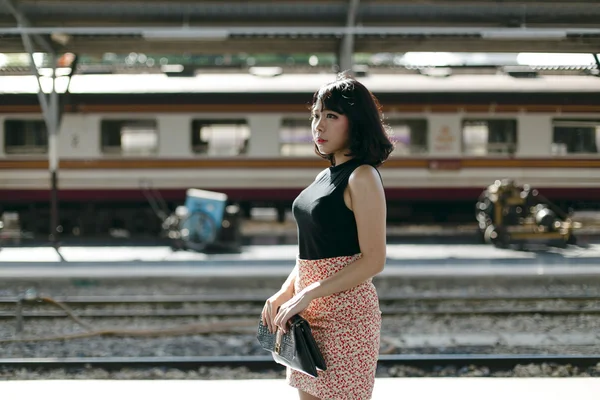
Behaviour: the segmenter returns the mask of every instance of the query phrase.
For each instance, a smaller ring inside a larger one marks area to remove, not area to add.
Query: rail
[[[267,295],[250,294],[233,296],[221,294],[199,295],[137,296],[88,296],[55,298],[43,297],[28,299],[16,297],[0,298],[0,319],[16,318],[20,321],[24,318],[54,318],[69,317],[87,329],[92,328],[79,318],[109,318],[132,317],[163,318],[198,317],[238,317],[259,316]],[[575,313],[582,314],[600,314],[600,295],[590,294],[516,295],[491,295],[380,295],[381,310],[384,315],[392,316],[408,314],[447,315],[516,315],[539,314],[566,315]],[[151,308],[142,310],[137,309],[117,308],[124,305],[128,307],[145,305]],[[60,311],[39,310],[45,305],[52,305]],[[109,310],[95,309],[101,306],[107,306]],[[76,316],[73,307],[81,307]],[[39,308],[27,311],[27,307]]]
[[[283,369],[284,367],[275,363],[270,355],[258,355],[256,356],[222,356],[200,357],[93,357],[71,358],[8,358],[0,359],[0,364],[5,369],[15,369],[26,368],[40,370],[63,369],[100,368],[106,370],[119,370],[124,368],[143,369],[156,367],[171,368],[182,370],[193,370],[203,367],[227,367],[231,368],[244,367],[251,371],[262,371],[270,369]],[[584,368],[595,366],[600,362],[600,354],[577,355],[557,354],[441,354],[400,354],[386,355],[379,355],[378,365],[388,367],[398,365],[417,367],[428,370],[446,366],[486,366],[492,371],[512,369],[519,365],[538,364],[545,363],[549,364],[570,365],[575,367]]]

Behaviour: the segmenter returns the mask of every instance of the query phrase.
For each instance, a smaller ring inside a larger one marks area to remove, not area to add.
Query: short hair
[[[384,122],[380,104],[376,97],[362,84],[346,72],[338,73],[337,79],[333,82],[322,86],[313,96],[311,107],[312,112],[318,104],[323,108],[345,115],[349,121],[349,149],[350,153],[345,155],[360,159],[364,163],[377,167],[381,165],[389,156],[395,148],[388,135],[389,128]],[[330,161],[331,165],[335,165],[333,154],[322,154],[315,143],[315,153],[321,157]]]

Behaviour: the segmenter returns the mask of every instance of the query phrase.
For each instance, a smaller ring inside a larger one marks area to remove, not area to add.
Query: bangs
[[[327,85],[316,92],[313,98],[312,110],[314,110],[320,106],[320,111],[327,109],[340,114],[347,114],[349,110],[354,104],[353,96],[354,86],[348,82],[340,81]]]

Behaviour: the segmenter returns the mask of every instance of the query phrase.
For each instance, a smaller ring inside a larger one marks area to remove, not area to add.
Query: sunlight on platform
[[[295,389],[288,387],[284,380],[243,380],[229,381],[225,380],[187,381],[170,380],[156,381],[106,381],[100,380],[58,381],[12,381],[0,382],[0,390],[3,399],[29,399],[40,398],[47,400],[109,399],[114,400],[140,398],[146,400],[162,400],[170,398],[191,399],[242,399],[277,400],[297,398]],[[581,400],[597,400],[600,396],[600,378],[379,378],[376,383],[373,400],[395,399],[444,400],[534,400],[538,399],[551,400],[562,400],[570,398]]]

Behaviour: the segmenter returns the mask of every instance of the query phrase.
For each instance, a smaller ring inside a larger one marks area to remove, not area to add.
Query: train
[[[61,234],[87,237],[107,234],[112,229],[122,229],[134,236],[159,234],[161,221],[155,216],[144,195],[145,188],[154,188],[172,209],[183,203],[188,187],[225,193],[249,217],[256,208],[272,207],[280,220],[285,219],[294,198],[328,164],[314,154],[308,110],[315,89],[336,79],[334,73],[295,73],[264,77],[247,73],[201,74],[191,77],[174,77],[163,74],[73,75],[68,87],[59,77],[56,82],[62,116],[58,137],[58,190]],[[441,77],[426,74],[382,72],[358,78],[378,97],[396,149],[380,169],[385,185],[389,220],[401,223],[449,223],[473,222],[473,210],[481,190],[500,178],[534,186],[563,209],[596,209],[600,198],[600,79],[594,75],[549,73],[521,76],[506,74],[459,74]],[[17,213],[23,230],[39,234],[48,233],[51,179],[48,170],[48,139],[38,100],[36,79],[31,76],[0,76],[0,212]],[[43,90],[48,90],[49,78],[41,77]]]

